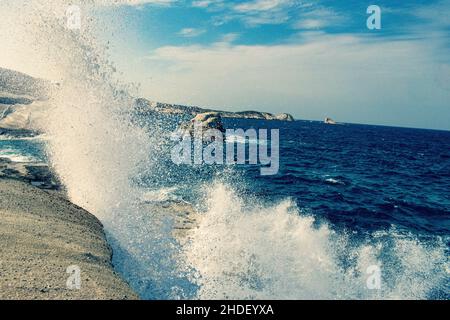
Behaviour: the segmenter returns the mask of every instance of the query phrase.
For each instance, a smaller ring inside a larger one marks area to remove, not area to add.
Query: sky
[[[92,0],[98,5],[91,14],[106,26],[98,33],[101,40],[109,43],[109,54],[125,81],[140,83],[140,94],[153,101],[195,105],[233,111],[244,110],[258,110],[276,113],[287,112],[299,119],[322,120],[328,116],[340,122],[377,124],[450,130],[450,0],[412,1],[394,0],[333,0],[226,0]],[[367,7],[377,4],[381,9],[381,30],[367,29]]]

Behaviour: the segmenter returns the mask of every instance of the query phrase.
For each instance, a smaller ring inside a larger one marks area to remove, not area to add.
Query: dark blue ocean
[[[226,128],[280,129],[280,172],[273,176],[261,176],[259,166],[249,165],[233,165],[233,175],[225,175],[243,195],[247,194],[271,202],[290,197],[305,211],[327,220],[337,226],[353,229],[370,230],[388,228],[392,225],[416,232],[448,236],[450,232],[450,132],[431,130],[350,124],[328,125],[320,122],[308,121],[287,122],[252,120],[225,120]],[[160,179],[162,172],[153,172],[144,178],[149,183],[163,187],[180,185],[180,196],[190,200],[196,195],[186,191],[193,190],[192,186],[223,175],[224,167],[212,168],[203,166],[182,168],[170,164],[167,158],[164,162],[164,179]],[[0,140],[0,155],[14,159],[45,160],[44,143],[38,140]]]
[[[398,227],[417,232],[444,235],[450,235],[450,132],[377,126],[345,124],[339,125],[327,125],[319,122],[297,121],[292,123],[286,122],[271,123],[267,122],[259,125],[268,128],[275,127],[280,129],[280,170],[277,176],[261,176],[256,168],[246,167],[243,174],[251,182],[251,189],[263,198],[277,199],[288,196],[293,198],[300,207],[337,225],[352,229],[370,230],[387,228],[394,224]]]
[[[123,232],[139,259],[150,264],[152,269],[170,269],[157,274],[157,280],[131,266],[119,267],[142,297],[150,299],[174,299],[173,287],[180,286],[184,298],[314,298],[408,298],[449,299],[448,255],[450,247],[450,132],[442,131],[349,124],[328,125],[319,122],[303,121],[287,122],[251,120],[225,120],[225,128],[279,129],[280,167],[278,175],[262,176],[258,165],[174,165],[169,154],[173,144],[167,135],[176,128],[177,120],[166,124],[167,140],[157,147],[160,155],[152,165],[142,167],[134,182],[141,189],[152,191],[168,190],[168,199],[185,201],[210,215],[195,232],[190,243],[185,250],[193,269],[203,276],[199,279],[186,281],[186,275],[173,275],[172,262],[167,266],[150,256],[144,246],[137,251],[133,237],[144,222],[131,220],[133,232],[119,226],[109,232]],[[34,139],[26,140],[0,139],[0,156],[23,161],[28,159],[46,161],[44,140]],[[364,267],[376,262],[383,267],[383,290],[376,294],[365,288]],[[287,213],[292,211],[279,204],[287,199],[296,205],[300,219],[292,220]],[[231,187],[238,199],[232,198],[216,181]],[[335,235],[320,229],[325,224]],[[205,190],[215,189],[210,196],[205,196]],[[312,217],[315,227],[310,227],[308,217]],[[138,219],[148,219],[145,213]]]
[[[157,175],[152,174],[144,175],[147,185],[165,187],[178,186],[178,197],[202,207],[205,200],[201,191],[210,188],[211,181],[221,181],[230,186],[239,197],[238,205],[231,197],[216,195],[212,198],[219,203],[208,213],[215,216],[206,228],[213,230],[199,242],[208,243],[225,256],[228,250],[235,251],[235,255],[251,253],[265,267],[265,255],[270,256],[273,261],[278,260],[280,271],[271,271],[288,275],[287,280],[303,268],[310,269],[307,261],[316,255],[331,255],[346,270],[350,268],[355,258],[362,259],[365,245],[378,252],[378,261],[383,267],[384,276],[392,291],[382,293],[383,297],[407,297],[448,298],[448,257],[450,241],[450,132],[430,130],[351,124],[328,125],[320,122],[308,121],[285,122],[252,120],[225,120],[225,128],[279,129],[280,167],[278,175],[262,176],[258,165],[206,166],[173,165],[168,159]],[[327,250],[316,246],[324,240],[319,236],[313,235],[310,243],[301,234],[311,230],[303,225],[287,224],[284,230],[277,230],[277,219],[285,219],[284,213],[273,221],[265,216],[267,212],[277,218],[280,208],[276,205],[288,199],[298,207],[295,213],[305,217],[313,217],[316,229],[325,224],[339,235],[348,235],[348,243],[340,248],[334,248],[332,241],[343,242],[327,237]],[[322,289],[317,288],[308,293],[302,288],[310,279],[292,280],[292,298],[326,296],[318,294]],[[332,286],[358,297],[373,298],[366,293],[357,293],[336,281]],[[239,204],[244,206],[238,210],[248,219],[234,225],[226,219],[241,219],[231,213]],[[246,239],[241,249],[230,248],[223,243],[238,241],[236,237]],[[215,258],[210,258],[211,251],[206,250],[202,258],[211,263]],[[266,240],[270,243],[260,252],[256,247]],[[252,220],[255,209],[258,213],[253,226],[244,226]],[[227,272],[237,267],[232,265],[222,268]],[[279,290],[290,285],[282,281]],[[294,260],[296,266],[286,267]],[[194,248],[201,251],[205,244]],[[244,263],[243,269],[252,267]],[[219,188],[215,193],[226,192]],[[231,216],[221,221],[223,215]],[[303,257],[304,249],[309,252]]]
[[[290,122],[225,119],[225,128],[241,128],[245,130],[250,128],[279,129],[280,156],[280,167],[278,175],[261,176],[259,165],[234,165],[231,172],[228,166],[176,166],[171,164],[168,155],[160,170],[145,176],[146,183],[153,186],[168,187],[176,185],[180,187],[180,198],[194,202],[197,196],[194,185],[199,185],[209,180],[224,178],[244,196],[255,197],[270,204],[288,197],[294,200],[303,211],[330,222],[336,227],[359,231],[385,229],[394,225],[398,228],[425,234],[449,236],[450,232],[450,132],[443,131],[350,124],[329,125],[315,121],[300,121]]]

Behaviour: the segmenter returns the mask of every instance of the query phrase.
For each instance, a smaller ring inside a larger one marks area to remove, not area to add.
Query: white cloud
[[[192,4],[193,7],[204,8],[206,8],[210,6],[213,2],[214,1],[208,0],[200,0],[196,1],[193,1]]]
[[[292,14],[291,11],[298,1],[294,0],[256,0],[252,1],[246,2],[233,6],[232,10],[237,14],[237,18],[243,21],[250,26],[255,26],[267,24],[281,24],[287,22]]]
[[[321,6],[316,2],[295,0],[255,0],[247,1],[237,4],[220,0],[216,1],[204,0],[199,0],[192,3],[194,7],[203,8],[211,12],[217,13],[212,20],[214,25],[222,25],[231,21],[241,21],[250,27],[254,27],[262,25],[272,25],[289,23],[293,28],[300,29],[319,29],[334,24],[345,22],[345,17],[328,8]]]
[[[231,43],[233,42],[239,38],[239,34],[235,33],[230,33],[223,35],[221,43]]]
[[[94,3],[98,5],[109,6],[118,6],[123,5],[136,6],[148,4],[161,5],[169,5],[177,1],[178,0],[94,0]]]
[[[215,25],[221,25],[234,20],[239,20],[252,27],[265,24],[282,24],[289,20],[290,17],[296,10],[309,5],[299,0],[260,0],[244,1],[238,4],[220,0],[213,1],[207,0],[198,0],[191,3],[195,7],[204,8],[210,12],[217,13],[213,20]]]
[[[263,11],[273,10],[282,7],[282,6],[291,5],[293,1],[291,0],[254,0],[256,1],[246,2],[233,6],[234,10],[240,12]]]
[[[294,24],[295,28],[300,29],[317,29],[325,27],[325,26],[329,24],[325,21],[320,19],[303,19]]]
[[[293,23],[293,27],[297,29],[322,29],[332,25],[336,26],[344,23],[349,19],[341,13],[337,13],[337,12],[331,9],[321,7],[319,8],[314,8],[311,10],[305,12],[301,12],[297,18],[297,21]]]
[[[167,46],[155,50],[147,61],[149,70],[152,70],[152,81],[142,83],[147,88],[146,95],[156,100],[241,110],[249,108],[277,112],[290,112],[302,118],[320,119],[331,115],[341,121],[409,125],[414,126],[449,127],[442,121],[436,121],[436,112],[445,112],[450,96],[450,91],[444,84],[441,69],[449,70],[449,66],[437,63],[433,44],[414,41],[376,41],[370,42],[366,39],[347,35],[338,36],[316,35],[315,39],[302,44],[262,45],[234,45],[222,42],[207,46]]]
[[[181,30],[180,31],[178,34],[184,37],[192,38],[193,37],[197,37],[205,33],[206,32],[204,29],[190,28],[185,28]]]
[[[450,13],[450,0],[442,0],[435,3],[422,6],[412,11],[417,17],[425,19],[432,23],[438,24],[442,26],[450,26],[450,21],[449,17]]]

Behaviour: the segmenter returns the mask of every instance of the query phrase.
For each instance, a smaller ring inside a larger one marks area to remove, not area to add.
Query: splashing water
[[[314,218],[302,215],[297,207],[287,200],[274,206],[264,207],[246,206],[242,198],[226,185],[220,183],[213,186],[209,192],[207,213],[203,216],[198,228],[192,233],[189,245],[185,249],[186,259],[198,271],[195,280],[199,285],[198,297],[206,299],[350,299],[396,299],[400,298],[421,299],[427,298],[431,292],[445,284],[446,274],[445,244],[441,242],[425,245],[410,237],[405,237],[392,230],[388,233],[375,234],[370,244],[352,244],[347,235],[334,232],[327,225],[315,226]],[[382,272],[382,283],[381,290],[371,290],[367,288],[368,266],[379,266]]]
[[[139,173],[140,169],[152,167],[152,151],[157,149],[159,128],[155,127],[145,130],[133,124],[130,113],[134,100],[129,93],[134,88],[120,84],[115,78],[115,69],[106,58],[104,50],[95,42],[94,27],[87,18],[82,31],[66,29],[65,10],[71,1],[33,1],[32,3],[10,2],[3,22],[17,50],[26,54],[38,66],[52,69],[52,73],[57,75],[57,85],[50,88],[47,115],[39,127],[48,135],[47,146],[50,162],[64,185],[71,201],[95,214],[103,223],[114,252],[114,265],[144,297],[155,298],[169,297],[157,287],[178,276],[171,253],[176,251],[176,246],[170,235],[164,233],[169,227],[156,230],[157,221],[148,221],[141,224],[146,215],[137,207],[142,194],[134,185],[133,180]],[[82,11],[88,13],[93,6],[87,4]],[[153,286],[147,290],[149,280]],[[164,260],[159,259],[164,254]]]
[[[101,57],[105,54],[95,43],[94,36],[90,34],[91,26],[87,25],[84,31],[68,30],[65,23],[65,10],[71,1],[34,1],[30,3],[19,2],[11,5],[8,15],[14,27],[4,28],[12,31],[11,36],[24,45],[16,50],[26,52],[34,64],[49,67],[58,77],[58,85],[50,88],[50,109],[45,120],[39,125],[51,138],[48,145],[52,164],[66,186],[70,198],[78,204],[101,215],[107,212],[111,203],[118,204],[118,200],[133,194],[129,181],[139,163],[148,159],[150,147],[148,135],[131,124],[126,113],[133,101],[126,88],[113,79],[115,70],[108,61]],[[84,9],[89,13],[89,5]]]
[[[409,235],[402,235],[394,229],[389,232],[371,235],[371,241],[354,242],[346,233],[334,231],[325,224],[317,226],[313,218],[305,215],[288,200],[273,206],[248,206],[238,193],[221,183],[210,183],[207,194],[207,211],[202,214],[197,226],[187,236],[188,242],[183,246],[172,236],[173,222],[170,217],[158,216],[149,212],[141,202],[145,195],[133,182],[143,169],[149,170],[158,158],[161,129],[155,126],[145,129],[133,125],[130,115],[133,88],[121,84],[116,80],[114,67],[105,59],[106,53],[96,42],[93,22],[87,19],[82,32],[69,30],[65,27],[64,12],[70,2],[62,0],[52,2],[36,0],[31,3],[19,1],[4,3],[6,16],[0,16],[0,30],[10,30],[4,34],[5,41],[15,44],[14,50],[19,50],[41,70],[48,69],[57,76],[59,85],[51,88],[48,115],[40,127],[48,134],[47,143],[51,164],[65,186],[71,200],[98,216],[104,224],[114,251],[114,264],[143,298],[312,299],[383,298],[406,298],[423,299],[446,291],[445,284],[448,279],[448,265],[444,241],[422,242]],[[380,265],[383,279],[381,290],[369,291],[366,285],[368,266]],[[102,1],[90,1],[84,9],[88,12],[92,6]]]

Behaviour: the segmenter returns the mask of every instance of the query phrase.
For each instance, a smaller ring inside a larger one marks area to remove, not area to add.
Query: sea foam
[[[298,207],[289,200],[270,206],[256,206],[254,200],[247,202],[225,183],[212,184],[207,195],[208,207],[199,224],[192,232],[189,244],[184,249],[187,262],[197,271],[192,280],[200,286],[196,297],[204,299],[421,299],[440,297],[445,292],[448,266],[445,243],[440,239],[430,242],[421,242],[415,236],[398,232],[394,227],[390,230],[369,235],[366,241],[356,241],[344,231],[337,232],[325,223],[317,224],[313,216],[304,215]],[[371,265],[381,269],[381,290],[370,290],[367,285]]]

